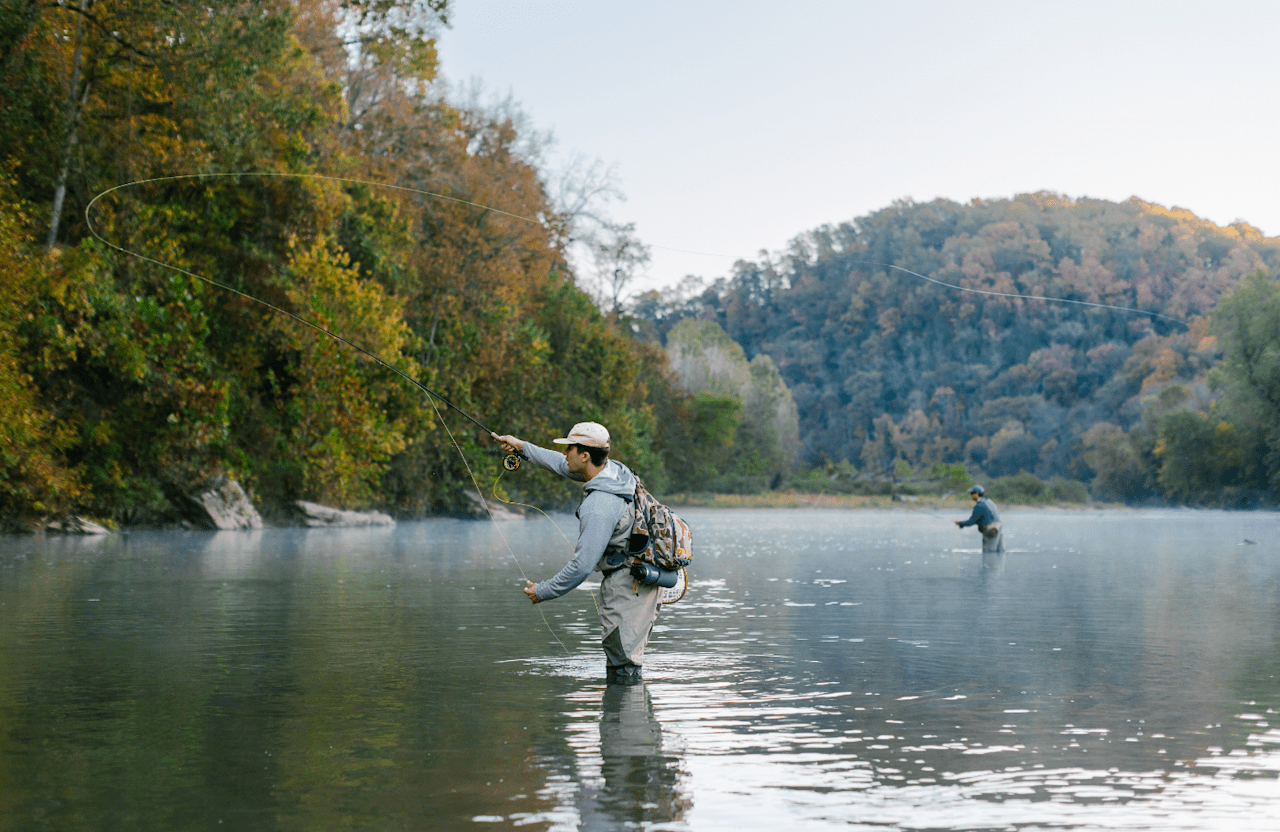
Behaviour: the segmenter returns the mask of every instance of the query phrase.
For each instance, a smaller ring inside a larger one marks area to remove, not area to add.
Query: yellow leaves
[[[1262,231],[1246,222],[1242,221],[1237,221],[1231,224],[1230,228],[1234,230],[1242,241],[1249,243],[1260,242],[1266,239]]]
[[[101,421],[94,424],[91,430],[89,439],[92,443],[100,446],[109,443],[112,439],[112,430],[110,424],[104,421]]]
[[[528,340],[526,347],[526,353],[533,363],[540,365],[544,363],[550,352],[550,343],[545,337],[535,336]]]
[[[272,325],[283,341],[297,356],[291,367],[292,384],[281,392],[280,410],[285,422],[284,441],[288,455],[302,463],[303,487],[308,497],[343,504],[366,502],[391,457],[409,445],[402,420],[388,420],[386,406],[409,382],[386,371],[385,367],[347,345],[294,320],[277,317]],[[294,246],[287,271],[291,281],[286,293],[297,315],[360,347],[395,369],[413,377],[417,366],[402,353],[412,338],[403,320],[400,303],[374,282],[361,279],[346,253],[324,238],[307,247]]]
[[[1138,208],[1144,213],[1160,217],[1167,217],[1182,223],[1189,223],[1199,225],[1207,224],[1206,220],[1202,220],[1189,210],[1177,207],[1170,209],[1154,203],[1149,203],[1134,197],[1129,200],[1129,204]]]
[[[26,344],[19,332],[19,320],[35,320],[40,286],[45,282],[44,263],[30,253],[17,216],[26,209],[10,195],[8,178],[0,179],[0,523],[12,523],[23,517],[59,509],[83,492],[77,470],[66,468],[59,452],[71,443],[71,432],[58,423],[41,401],[31,374],[26,370]]]
[[[376,282],[361,280],[357,269],[350,268],[350,256],[322,237],[307,249],[293,251],[289,265],[289,274],[292,282],[286,293],[300,316],[346,337],[379,357],[388,356],[393,366],[411,335],[403,322],[400,302],[385,293]],[[331,351],[334,347],[331,339],[316,334],[302,337],[304,341]]]

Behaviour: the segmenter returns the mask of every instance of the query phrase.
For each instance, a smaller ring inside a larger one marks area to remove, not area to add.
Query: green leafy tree
[[[1117,425],[1105,422],[1099,422],[1087,430],[1083,438],[1085,460],[1094,472],[1092,490],[1097,498],[1108,501],[1133,502],[1151,498],[1155,493],[1155,481],[1150,471],[1144,464],[1141,454],[1134,447],[1125,431]]]
[[[0,326],[0,527],[8,531],[28,528],[47,516],[64,513],[84,494],[79,470],[67,464],[63,453],[74,444],[75,434],[70,425],[59,421],[42,400],[32,369],[39,371],[39,362],[23,356],[28,343],[24,331],[47,323],[38,300],[47,290],[49,277],[39,256],[32,251],[25,232],[33,220],[28,208],[14,199],[7,179],[0,183],[0,318],[6,325]]]
[[[1259,437],[1211,414],[1183,408],[1163,417],[1159,424],[1159,441],[1154,450],[1160,462],[1158,482],[1164,493],[1171,498],[1196,503],[1213,502],[1228,487],[1265,487],[1266,481],[1261,464]]]
[[[742,404],[736,397],[700,392],[692,397],[692,418],[684,447],[674,466],[675,485],[683,490],[711,490],[710,486],[717,478],[728,472],[732,462],[731,455],[734,448],[734,436],[738,427]]]
[[[1267,476],[1274,492],[1280,495],[1280,283],[1261,269],[1246,276],[1235,290],[1222,300],[1215,311],[1213,325],[1222,345],[1223,359],[1216,373],[1216,379],[1238,411],[1260,429],[1268,450],[1265,460]]]
[[[667,333],[666,351],[683,389],[697,397],[704,394],[735,399],[740,405],[732,446],[716,469],[721,475],[732,474],[765,479],[789,470],[795,459],[798,446],[798,416],[793,398],[772,359],[763,353],[748,362],[741,347],[715,322],[685,319]]]
[[[280,373],[267,370],[280,418],[279,450],[275,458],[297,474],[281,484],[285,495],[344,505],[373,503],[380,477],[391,457],[406,447],[405,421],[388,418],[390,399],[398,398],[405,383],[390,371],[355,350],[293,320],[278,315],[272,320],[284,357]],[[334,332],[361,334],[361,347],[413,378],[418,368],[407,357],[410,336],[395,299],[388,298],[377,283],[360,280],[358,271],[349,268],[349,258],[322,241],[295,253],[288,266],[288,297],[315,325]]]
[[[971,477],[966,467],[960,463],[936,463],[932,470],[932,475],[939,479],[944,489],[951,491],[957,491],[965,488],[971,483]]]

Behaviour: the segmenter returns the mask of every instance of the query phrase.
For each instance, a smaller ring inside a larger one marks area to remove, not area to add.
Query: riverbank
[[[684,494],[666,495],[666,502],[678,511],[681,508],[806,508],[935,510],[953,512],[967,516],[972,505],[966,494],[944,497],[809,493],[787,491],[753,494]],[[1000,507],[1057,508],[1071,510],[1107,510],[1124,509],[1124,505],[1096,502],[1018,502],[1000,501]]]

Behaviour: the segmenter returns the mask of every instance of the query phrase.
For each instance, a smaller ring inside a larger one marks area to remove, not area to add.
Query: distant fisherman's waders
[[[968,492],[975,505],[969,519],[962,521],[955,521],[958,527],[962,528],[976,524],[982,536],[982,553],[1000,553],[1004,551],[1001,525],[999,516],[995,503],[984,495],[984,488],[980,485],[974,485]]]
[[[600,424],[589,422],[576,424],[566,437],[553,442],[567,446],[563,454],[542,448],[512,436],[491,434],[507,452],[514,452],[535,465],[582,483],[584,495],[577,512],[580,528],[574,555],[555,576],[536,585],[527,580],[524,592],[534,604],[562,596],[580,585],[595,569],[601,571],[599,614],[609,683],[633,684],[640,681],[645,649],[660,607],[661,587],[640,583],[626,566],[628,541],[635,520],[632,506],[638,481],[628,467],[608,458],[609,432]]]

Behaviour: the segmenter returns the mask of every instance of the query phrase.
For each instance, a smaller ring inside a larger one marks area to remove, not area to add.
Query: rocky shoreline
[[[250,497],[238,483],[224,478],[217,481],[207,490],[181,497],[181,519],[171,524],[162,524],[157,528],[178,528],[192,530],[251,530],[267,528],[346,528],[395,526],[397,522],[391,515],[376,510],[362,511],[341,509],[301,500],[296,501],[269,522],[264,521]],[[717,494],[670,494],[665,501],[675,509],[813,509],[927,511],[953,512],[961,520],[970,510],[969,500],[953,495],[912,497],[826,493],[814,494],[788,491],[745,495]],[[34,532],[70,535],[109,535],[113,530],[84,516],[71,516],[46,522]],[[466,491],[472,519],[506,521],[524,520],[527,514],[490,499],[484,501],[474,491]],[[1027,503],[1001,502],[1001,509],[1089,511],[1137,510],[1144,507],[1091,501],[1083,503]],[[141,524],[123,528],[152,528],[157,526]]]
[[[249,495],[238,482],[225,477],[218,477],[208,489],[193,493],[174,495],[172,499],[180,519],[173,526],[191,530],[214,530],[227,531],[264,529],[268,527]],[[284,523],[274,523],[269,525],[334,528],[345,527],[393,526],[397,523],[390,515],[379,511],[359,511],[340,509],[298,499],[287,510]],[[104,535],[113,532],[110,528],[82,516],[76,515],[46,522],[38,530],[47,533],[71,535]]]

